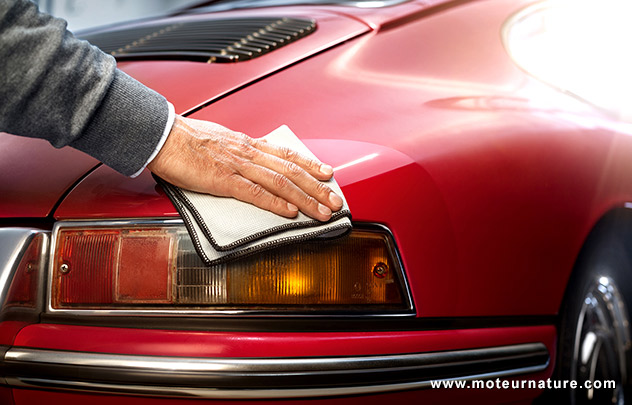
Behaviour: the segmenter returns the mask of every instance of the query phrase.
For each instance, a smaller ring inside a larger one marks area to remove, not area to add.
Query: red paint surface
[[[258,400],[254,403],[264,405],[317,405],[321,404],[334,405],[383,405],[387,403],[415,404],[419,403],[428,404],[469,404],[474,405],[509,404],[513,405],[530,404],[534,397],[540,392],[529,390],[475,390],[471,389],[455,390],[428,390],[400,392],[367,396],[357,396],[333,398],[324,398],[301,400],[274,400],[270,401]],[[49,405],[82,405],[88,403],[92,405],[110,405],[114,403],[122,405],[173,405],[218,404],[235,405],[253,404],[253,401],[229,400],[198,400],[149,398],[106,395],[90,395],[84,394],[21,390],[12,390],[17,405],[28,405],[42,403]]]
[[[81,177],[84,173],[98,164],[96,160],[76,150],[70,148],[56,149],[46,141],[38,139],[26,138],[0,133],[0,213],[0,218],[29,218],[44,217],[49,214],[54,205],[68,188]]]
[[[196,62],[168,61],[140,62],[126,62],[119,64],[122,69],[143,83],[164,95],[175,107],[177,113],[184,113],[210,100],[239,88],[251,82],[308,57],[368,31],[368,27],[360,21],[316,9],[312,12],[302,11],[298,8],[289,7],[255,10],[248,13],[249,16],[276,16],[317,19],[317,28],[315,32],[300,40],[275,50],[269,57],[261,57],[235,64],[208,64]],[[219,18],[227,18],[244,15],[239,12],[226,12],[218,14]],[[196,20],[201,16],[180,17],[177,21]]]
[[[1,388],[0,386],[0,402],[4,405],[14,405],[15,403],[13,400],[13,393],[11,388],[9,387],[2,386]]]
[[[18,321],[2,321],[0,324],[0,345],[5,346],[11,346],[17,333],[24,327],[29,324],[28,322]]]
[[[129,178],[106,166],[101,166],[79,184],[62,203],[55,212],[55,217],[59,219],[80,218],[114,218],[152,216],[177,216],[177,212],[163,191],[155,182],[150,172],[146,170],[135,178]]]
[[[348,332],[333,333],[315,332],[293,333],[263,333],[192,331],[92,327],[46,324],[38,324],[25,327],[16,338],[14,345],[18,346],[79,351],[127,354],[204,357],[289,357],[369,355],[452,350],[524,343],[541,342],[547,345],[550,353],[554,353],[555,328],[550,326],[477,329],[438,331]]]

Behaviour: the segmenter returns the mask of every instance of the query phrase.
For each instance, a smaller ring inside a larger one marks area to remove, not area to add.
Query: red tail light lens
[[[106,305],[128,303],[171,303],[171,276],[174,264],[173,242],[178,239],[174,234],[162,229],[70,230],[59,232],[57,254],[55,258],[54,286],[53,293],[55,307],[71,307],[75,305]]]
[[[183,225],[140,225],[112,223],[112,226],[67,223],[59,225],[54,232],[55,241],[51,277],[51,310],[169,310],[173,309],[199,311],[214,310],[281,310],[292,311],[343,310],[347,312],[408,311],[412,309],[395,249],[388,233],[374,230],[354,230],[349,236],[329,241],[318,240],[278,248],[220,265],[206,266],[198,256]]]

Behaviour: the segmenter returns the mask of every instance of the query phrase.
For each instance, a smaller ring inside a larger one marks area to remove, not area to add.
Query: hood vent
[[[315,31],[316,23],[312,20],[268,17],[270,18],[249,18],[210,20],[186,22],[111,30],[80,36],[120,60],[139,59],[167,59],[201,61],[210,63],[219,62],[237,62],[251,59],[286,45]]]

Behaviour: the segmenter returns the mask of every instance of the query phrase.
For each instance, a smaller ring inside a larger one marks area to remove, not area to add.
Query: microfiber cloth
[[[295,218],[286,218],[233,198],[215,196],[182,189],[156,177],[182,217],[198,253],[207,265],[213,265],[275,247],[317,238],[331,238],[344,235],[351,229],[351,215],[342,191],[334,179],[324,182],[328,186],[343,199],[343,207],[338,211],[333,213],[331,219],[325,223],[313,219],[300,212]],[[265,136],[267,142],[290,148],[307,157],[316,158],[288,127],[284,125]]]

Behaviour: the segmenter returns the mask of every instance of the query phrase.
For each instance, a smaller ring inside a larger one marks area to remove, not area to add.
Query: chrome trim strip
[[[299,398],[377,393],[431,387],[431,381],[462,381],[506,377],[542,371],[549,366],[549,355],[546,346],[540,342],[516,345],[442,352],[371,356],[307,358],[204,358],[144,356],[55,351],[39,349],[13,348],[8,350],[2,363],[7,383],[12,386],[45,389],[72,390],[152,396],[245,399]],[[397,373],[400,377],[396,380],[387,380]],[[446,370],[451,370],[451,375],[446,375]],[[432,378],[434,372],[439,379]],[[496,362],[495,369],[489,369]]]
[[[280,399],[326,397],[339,396],[376,394],[408,390],[431,388],[431,380],[409,383],[333,388],[283,389],[250,389],[246,390],[178,387],[124,385],[74,382],[27,378],[18,381],[12,378],[6,378],[10,386],[37,389],[51,389],[133,395],[157,397],[188,397],[208,399]],[[501,378],[505,378],[518,375],[535,373],[543,370],[547,367],[528,367],[501,372],[473,375],[462,378],[440,379],[432,381],[468,381]]]
[[[40,233],[47,233],[47,231],[31,228],[25,228],[12,227],[8,228],[0,228],[0,309],[2,308],[11,282],[18,264],[33,238]]]
[[[60,364],[67,366],[83,366],[134,369],[151,369],[152,371],[169,372],[176,370],[180,372],[225,372],[245,374],[250,373],[270,373],[277,375],[304,372],[316,374],[364,369],[391,368],[396,364],[398,370],[416,368],[430,364],[442,364],[469,361],[476,361],[483,357],[487,360],[515,356],[521,356],[537,353],[542,354],[546,347],[540,343],[525,344],[479,349],[473,349],[445,352],[369,356],[329,357],[284,358],[210,358],[145,356],[63,351],[12,347],[5,355],[5,362]]]
[[[209,316],[228,316],[243,315],[259,317],[272,317],[276,318],[291,317],[298,317],[305,318],[326,316],[339,318],[350,317],[374,318],[379,317],[391,318],[396,317],[416,317],[416,312],[406,274],[397,246],[392,246],[401,271],[402,286],[405,302],[407,308],[404,313],[384,313],[368,314],[364,313],[346,314],[327,313],[319,312],[313,314],[296,312],[278,312],[267,313],[260,310],[243,310],[223,309],[219,310],[173,309],[166,310],[158,309],[144,309],[138,310],[118,309],[106,310],[56,309],[52,307],[51,297],[49,293],[52,289],[53,260],[58,231],[62,228],[73,227],[114,227],[137,226],[160,226],[165,225],[185,227],[182,218],[172,218],[142,218],[95,220],[90,219],[61,221],[56,222],[53,228],[50,244],[50,261],[48,266],[47,277],[46,312],[52,314],[59,314],[93,316],[138,316],[171,317],[192,316],[196,317]],[[365,225],[381,229],[389,235],[394,244],[394,239],[389,228],[381,224],[373,223],[366,223]]]

